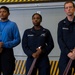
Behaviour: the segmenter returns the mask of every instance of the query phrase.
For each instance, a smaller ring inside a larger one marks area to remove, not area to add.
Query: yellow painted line
[[[29,0],[26,2],[31,1]]]
[[[1,3],[3,1],[1,0],[0,0]]]
[[[36,0],[31,0],[34,1]]]
[[[17,69],[17,74],[19,74],[22,61],[21,59],[19,62],[18,71]]]
[[[26,67],[23,72],[24,75],[26,71]]]
[[[22,0],[25,2],[26,2],[26,0]]]
[[[6,2],[6,0],[1,1],[4,2]]]
[[[23,74],[25,74],[26,70],[25,64],[26,62],[24,59],[24,67]]]
[[[57,69],[57,71],[56,75],[59,75],[59,69]]]
[[[10,2],[8,3],[14,2],[12,3],[17,2],[17,3],[20,2],[42,2],[40,1],[44,2],[45,1],[50,1],[48,0],[0,0],[1,3],[6,3]]]
[[[12,2],[14,2],[14,0],[9,1]]]
[[[12,2],[9,0],[5,1],[8,2]]]
[[[25,71],[25,61],[21,62],[23,63],[21,69],[20,73],[21,75],[24,69]],[[24,72],[23,74],[25,74]]]
[[[18,0],[13,1],[16,2],[18,3]]]
[[[16,64],[14,74],[19,74],[24,75],[26,71],[25,62],[27,61],[23,60],[16,60],[15,63]],[[59,75],[59,74],[58,61],[50,61],[51,68],[50,73],[52,75]],[[75,75],[74,71],[74,67],[72,70],[72,75]],[[38,74],[38,71],[37,72]]]
[[[54,72],[53,70],[53,75],[55,75],[56,70],[57,68],[58,62],[55,61]]]
[[[72,74],[71,75],[75,74],[74,73],[74,68],[72,68]]]
[[[17,74],[17,72],[19,61],[16,61],[16,65],[15,69],[14,74]]]
[[[21,0],[17,1],[20,2],[24,2]]]
[[[50,74],[52,74],[52,73],[54,66],[54,62],[52,62]]]
[[[14,74],[18,74],[17,70],[18,71],[19,64],[20,62],[19,61],[21,60],[17,61],[17,65],[15,71],[16,69],[16,73]]]

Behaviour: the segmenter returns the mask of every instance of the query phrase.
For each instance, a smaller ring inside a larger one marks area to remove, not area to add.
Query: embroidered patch
[[[28,34],[30,35],[26,35],[29,36],[35,36],[32,34]]]
[[[69,28],[64,28],[64,27],[61,29],[65,30],[69,30]]]
[[[45,36],[45,33],[44,33],[39,36]]]

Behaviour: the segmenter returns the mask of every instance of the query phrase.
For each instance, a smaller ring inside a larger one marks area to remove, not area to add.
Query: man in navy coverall
[[[48,55],[50,53],[54,46],[53,40],[51,34],[49,30],[42,27],[40,24],[42,21],[42,16],[40,14],[37,13],[33,14],[32,19],[32,21],[34,26],[32,28],[25,30],[25,31],[23,35],[22,42],[22,46],[23,50],[28,57],[27,56],[26,67],[26,75],[27,75],[27,74],[34,59],[34,58],[38,58],[36,62],[35,66],[31,75],[36,75],[37,70],[38,68],[38,75],[50,75],[50,65]],[[38,48],[41,47],[40,49]]]
[[[59,75],[63,75],[63,73],[70,58],[71,60],[72,58],[73,62],[70,69],[68,73],[68,75],[71,75],[72,70],[71,72],[73,66],[75,69],[75,18],[74,14],[75,10],[75,6],[73,2],[72,1],[68,1],[66,2],[65,2],[64,6],[64,10],[67,16],[66,17],[66,18],[59,22],[58,27],[58,43],[61,50],[61,52],[59,62]]]

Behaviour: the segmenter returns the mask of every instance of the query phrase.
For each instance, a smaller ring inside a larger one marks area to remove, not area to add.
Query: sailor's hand
[[[69,52],[71,53],[67,53],[69,54],[67,55],[70,59],[74,60],[75,58],[75,54],[73,52]]]
[[[41,46],[37,48],[36,49],[38,54],[41,54],[42,51]]]
[[[3,48],[0,48],[0,53],[2,53]]]
[[[36,52],[32,54],[33,59],[34,58],[38,58],[39,56],[38,52]]]
[[[0,49],[3,45],[3,42],[0,42]]]

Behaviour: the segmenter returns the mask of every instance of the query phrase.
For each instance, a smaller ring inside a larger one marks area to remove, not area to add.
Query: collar
[[[41,25],[40,31],[46,31],[45,28],[44,29]],[[34,25],[31,29],[32,32],[35,32]]]
[[[75,15],[74,18],[72,22],[70,22],[67,18],[67,16],[64,20],[63,23],[67,24],[65,25],[70,25],[71,23],[75,23]]]
[[[5,21],[0,20],[0,22],[5,23],[9,21],[9,19]]]

